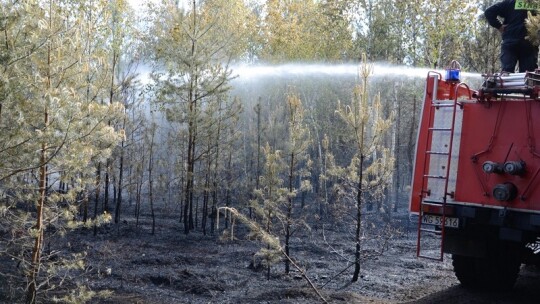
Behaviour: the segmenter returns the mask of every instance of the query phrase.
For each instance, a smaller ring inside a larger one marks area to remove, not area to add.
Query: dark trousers
[[[501,57],[502,71],[505,72],[514,73],[516,65],[519,61],[519,72],[534,71],[538,67],[537,63],[538,55],[538,46],[533,46],[529,41],[525,40],[522,40],[514,42],[504,42],[501,46]]]

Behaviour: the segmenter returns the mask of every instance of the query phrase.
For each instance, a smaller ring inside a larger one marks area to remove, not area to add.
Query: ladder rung
[[[427,154],[438,155],[449,155],[449,152],[445,152],[431,151],[426,151]]]
[[[436,257],[424,255],[419,254],[418,257],[437,261],[442,261],[442,257]]]
[[[454,107],[455,105],[454,103],[450,104],[440,104],[432,103],[432,107]]]
[[[452,131],[452,128],[428,128],[429,131]]]
[[[443,176],[429,175],[425,175],[423,176],[427,178],[441,179],[445,179],[447,178]]]
[[[439,235],[443,234],[442,233],[441,230],[437,230],[425,228],[420,228],[420,231],[424,232],[433,233]],[[431,225],[429,224],[422,224],[425,225]]]
[[[421,203],[418,221],[417,257],[438,261],[443,261],[443,250],[445,230],[445,224],[443,220],[441,225],[436,225],[423,222],[422,216],[423,212],[438,214],[443,214],[443,218],[447,214],[446,198],[448,194],[445,194],[441,200],[436,199],[422,198]],[[428,155],[440,156],[438,160],[442,158],[448,158],[449,162],[452,155],[452,149],[453,139],[452,134],[454,131],[455,123],[453,119],[451,124],[446,123],[442,123],[435,125],[435,121],[430,121],[429,126],[427,130],[428,134],[427,138],[429,146],[429,140],[434,140],[437,136],[450,137],[448,141],[448,151],[440,151],[447,148],[443,148],[439,149],[433,146],[432,148],[439,150],[437,151],[425,149],[426,160],[429,159]],[[428,233],[436,235],[439,243],[440,255],[433,252],[429,252],[429,256],[422,248],[421,238]],[[449,172],[447,169],[445,175],[437,175],[429,173],[440,173],[437,171],[431,171],[427,162],[425,161],[423,171],[423,178],[442,180],[445,185],[446,190],[449,180]],[[456,115],[458,102],[440,101],[431,102],[431,111],[435,108],[451,108],[452,115]],[[422,196],[425,192],[428,196],[432,195],[431,191],[422,189]],[[436,132],[449,132],[447,133],[434,133]],[[446,111],[440,114],[445,115]],[[433,197],[437,198],[438,194]],[[441,141],[443,138],[439,138]]]

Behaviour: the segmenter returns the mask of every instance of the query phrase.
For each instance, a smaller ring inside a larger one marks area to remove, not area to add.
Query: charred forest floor
[[[248,238],[249,230],[237,222],[234,240],[230,240],[228,233],[223,233],[223,224],[218,233],[205,235],[197,229],[185,235],[177,213],[161,210],[156,217],[156,232],[151,234],[151,219],[146,216],[139,219],[138,226],[134,218],[125,218],[119,225],[109,224],[99,228],[96,237],[91,229],[73,231],[64,238],[54,240],[54,246],[60,248],[66,253],[86,252],[86,269],[65,286],[72,286],[77,283],[95,291],[112,291],[111,296],[91,299],[91,303],[311,303],[322,302],[296,269],[285,275],[283,262],[274,264],[267,279],[267,269],[260,264],[261,260],[255,255],[264,245]],[[354,267],[350,266],[354,256],[354,239],[351,225],[312,224],[310,229],[299,230],[291,239],[291,257],[302,267],[324,297],[329,303],[537,303],[540,296],[538,289],[540,277],[534,269],[524,267],[515,289],[508,293],[474,292],[461,288],[453,273],[450,256],[445,256],[444,262],[439,262],[416,258],[416,226],[409,221],[408,213],[395,214],[389,225],[381,225],[376,214],[366,214],[362,244],[361,276],[358,282],[350,283]],[[12,303],[14,299],[1,296],[2,288],[0,287],[0,302]]]

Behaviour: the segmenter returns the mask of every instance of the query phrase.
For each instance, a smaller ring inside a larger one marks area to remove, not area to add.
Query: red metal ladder
[[[434,88],[433,99],[429,108],[428,133],[424,158],[421,197],[418,224],[417,253],[417,257],[440,261],[443,261],[444,252],[443,252],[446,217],[447,213],[446,211],[447,197],[453,195],[448,192],[448,186],[453,145],[457,107],[458,107],[457,97],[453,100],[436,100],[437,85],[439,78],[435,75],[430,78],[435,82]],[[425,234],[432,234],[436,235],[439,243],[439,252],[435,254],[423,251],[422,236]],[[449,125],[435,126],[435,111],[443,108],[452,108],[451,113],[452,116]],[[435,208],[440,211],[442,218],[440,223],[436,224],[423,222],[424,209]],[[445,146],[448,151],[433,151],[433,140],[436,134],[448,133],[447,137],[448,141]],[[430,163],[433,158],[441,158],[438,160],[446,165],[442,174],[430,174]],[[439,180],[443,181],[444,185],[439,193],[434,193],[428,188],[430,180]]]

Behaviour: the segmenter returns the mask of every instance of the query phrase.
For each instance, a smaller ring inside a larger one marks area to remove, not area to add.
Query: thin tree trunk
[[[288,187],[289,193],[288,198],[286,218],[285,241],[285,254],[290,258],[290,239],[292,219],[292,213],[293,199],[290,194],[291,194],[293,190],[294,170],[295,156],[292,152],[290,156],[289,171],[289,176]],[[285,273],[289,275],[290,269],[290,260],[285,258]]]
[[[134,192],[132,187],[133,187],[134,180],[133,173],[133,166],[128,166],[128,186],[129,184],[128,191],[128,206],[131,207],[134,200],[133,199],[133,192]],[[128,163],[134,164],[132,163],[135,161],[133,156],[131,154]],[[134,142],[133,137],[131,142]]]
[[[155,233],[155,214],[154,207],[153,186],[153,178],[152,174],[153,166],[153,152],[154,142],[155,126],[152,126],[151,140],[150,145],[148,169],[149,193],[150,206],[151,210],[152,224],[152,230],[151,234],[154,235]]]
[[[136,227],[138,227],[139,223],[140,215],[142,200],[142,188],[144,181],[144,170],[143,165],[145,161],[144,153],[140,164],[140,165],[141,166],[136,169],[136,174],[140,175],[136,177],[135,202],[135,209]]]
[[[104,197],[104,202],[103,209],[105,212],[109,212],[109,199],[110,177],[110,171],[112,167],[112,161],[110,157],[106,160],[105,182]],[[118,57],[117,49],[113,47],[111,75],[109,91],[109,104],[113,104],[114,93],[115,89],[115,73]],[[116,19],[117,14],[116,9],[113,14],[113,26],[116,27],[118,26]],[[109,121],[107,125],[111,126],[111,121]]]
[[[394,202],[393,211],[394,213],[398,211],[399,200],[401,171],[400,160],[401,137],[399,135],[401,128],[401,98],[399,98],[396,91],[395,95],[397,106],[395,142],[396,140],[395,153],[395,175],[394,198]]]
[[[47,146],[44,142],[42,146],[40,158],[39,193],[39,199],[37,207],[37,215],[35,228],[36,232],[32,254],[31,268],[30,273],[28,291],[27,289],[26,303],[36,303],[37,281],[41,264],[41,254],[42,250],[44,233],[43,232],[43,216],[46,198],[46,178],[47,174],[46,157],[46,152]],[[45,125],[48,126],[48,114],[46,109],[45,114]]]
[[[186,199],[185,193],[180,192],[179,196],[180,198],[180,216],[179,221],[180,223],[184,222],[184,223],[188,220],[185,216],[185,207],[187,200]],[[179,185],[178,189],[187,189],[186,182],[186,174],[187,174],[186,170],[181,169],[183,170],[180,171],[180,176]],[[181,156],[181,163],[186,163],[184,157],[185,156]],[[186,228],[185,225],[184,228]]]
[[[209,191],[208,189],[209,185],[209,181],[208,180],[209,178],[207,173],[205,184],[205,189],[203,192],[203,204],[202,209],[201,226],[203,233],[205,236],[207,232],[206,229],[208,213]]]
[[[124,140],[122,140],[121,147],[119,163],[119,175],[118,179],[116,204],[115,213],[115,223],[118,224],[120,220],[121,213],[122,199],[122,191],[123,177],[124,155]]]
[[[98,206],[100,194],[101,174],[101,163],[99,163],[98,166],[96,174],[96,179],[95,188],[96,186],[95,193],[94,214],[93,220],[94,218],[94,228],[93,235],[96,236],[97,234],[97,222]]]
[[[231,175],[232,169],[232,149],[230,149],[229,152],[228,158],[227,173],[226,171],[228,185],[227,186],[225,196],[225,206],[228,207],[230,206],[231,197],[232,179],[232,173]],[[225,228],[228,228],[227,220],[226,222],[225,220]]]
[[[260,168],[261,156],[261,102],[261,97],[259,97],[259,99],[255,109],[257,116],[257,161],[255,186],[255,190],[258,190],[260,186],[259,181],[260,176],[261,172]],[[250,206],[249,210],[250,218],[252,218],[252,209]]]
[[[88,220],[88,216],[89,202],[88,190],[84,190],[83,207],[83,222],[85,222],[85,224]]]
[[[193,203],[194,198],[192,193],[192,202],[190,205],[189,218],[189,222],[190,230],[196,229],[195,228],[198,223],[196,223],[197,217],[198,208],[199,198],[195,199],[196,204]],[[194,208],[195,205],[195,214],[193,209]]]
[[[112,192],[113,190],[112,197],[112,205],[115,206],[117,205],[117,195],[118,191],[117,186],[117,179],[116,175],[113,174],[112,183]]]
[[[187,151],[188,149],[187,169],[184,214],[184,233],[189,235],[189,231],[193,228],[193,204],[194,170],[195,154],[194,156],[195,148],[195,130],[196,126],[195,117],[197,108],[195,91],[196,89],[196,76],[192,74],[191,76],[195,78],[190,79],[189,97],[188,104],[189,102],[188,143]],[[196,31],[196,20],[197,16],[196,11],[196,1],[192,1],[193,27],[193,31]],[[191,55],[194,56],[196,49],[196,40],[192,39],[191,48]]]
[[[208,213],[208,209],[210,194],[210,189],[211,179],[212,173],[211,175],[212,163],[212,157],[210,154],[207,159],[205,177],[204,187],[203,194],[203,204],[202,208],[201,227],[203,232],[203,236],[207,234],[206,228],[207,224]],[[210,151],[212,143],[212,138],[211,133],[208,138],[208,151]]]
[[[111,163],[110,159],[107,159],[105,170],[104,181],[104,192],[103,211],[108,213],[109,209],[109,198],[110,178],[110,171]]]
[[[26,303],[32,304],[36,303],[37,287],[37,282],[41,265],[41,256],[43,244],[44,232],[43,218],[47,192],[47,143],[44,141],[41,146],[40,156],[39,179],[39,196],[37,205],[36,224],[34,228],[35,230],[34,244],[32,252],[32,256],[28,281],[29,281],[26,297]],[[47,47],[47,90],[51,90],[51,44],[49,43]],[[44,132],[49,124],[49,112],[48,106],[45,102],[44,113]],[[52,20],[53,4],[52,0],[49,4],[49,28],[52,28]]]
[[[271,210],[268,210],[267,228],[266,228],[269,235],[271,235]],[[270,280],[271,269],[270,260],[268,256],[267,261],[267,280]],[[267,247],[268,251],[271,248],[269,244],[268,243]]]
[[[209,155],[207,162],[207,166],[205,176],[205,184],[203,194],[203,204],[202,209],[201,226],[203,233],[203,235],[206,235],[207,231],[206,230],[208,214],[208,209],[210,193],[210,180],[211,172],[210,172],[212,165],[211,157]],[[211,141],[211,139],[208,140]]]
[[[137,183],[136,196],[136,204],[135,209],[136,221],[136,225],[138,228],[140,215],[142,195],[142,189],[143,179],[141,176],[141,180]]]
[[[214,165],[213,163],[214,168],[211,182],[212,186],[211,193],[212,205],[211,210],[217,210],[218,192],[218,186],[217,182],[219,169],[220,145],[222,115],[221,111],[222,107],[221,98],[219,101],[219,105],[218,112],[219,110],[217,128],[215,144],[215,152]],[[210,229],[212,234],[214,231],[214,216],[211,216],[211,227]],[[230,176],[229,179],[230,181]]]
[[[355,240],[356,244],[355,253],[355,260],[354,262],[355,268],[352,280],[352,282],[356,282],[358,280],[360,271],[360,264],[361,242],[361,218],[362,214],[361,210],[362,194],[363,168],[364,156],[363,153],[360,157],[359,172],[358,177],[359,175],[358,188],[356,202],[357,207],[356,218],[356,223]]]
[[[193,217],[190,217],[192,207],[193,189],[194,167],[194,151],[193,146],[195,145],[194,140],[194,130],[193,132],[194,124],[193,119],[195,105],[193,101],[193,93],[191,90],[189,94],[190,95],[189,116],[190,116],[188,126],[187,166],[186,178],[184,206],[184,234],[189,234],[191,225],[190,224],[190,220],[192,224]]]
[[[324,214],[323,206],[327,204],[328,200],[328,195],[326,178],[322,180],[322,186],[320,176],[322,174],[326,175],[326,170],[325,166],[326,166],[325,156],[323,153],[322,144],[322,140],[320,136],[319,131],[315,122],[313,115],[314,110],[313,109],[310,111],[308,111],[312,122],[315,135],[315,139],[317,143],[317,149],[319,169],[319,174],[314,175],[313,177],[316,182],[315,185],[315,192],[319,198],[321,196],[320,191],[322,191],[323,201],[317,200],[319,202],[318,211],[319,216],[322,218]]]

